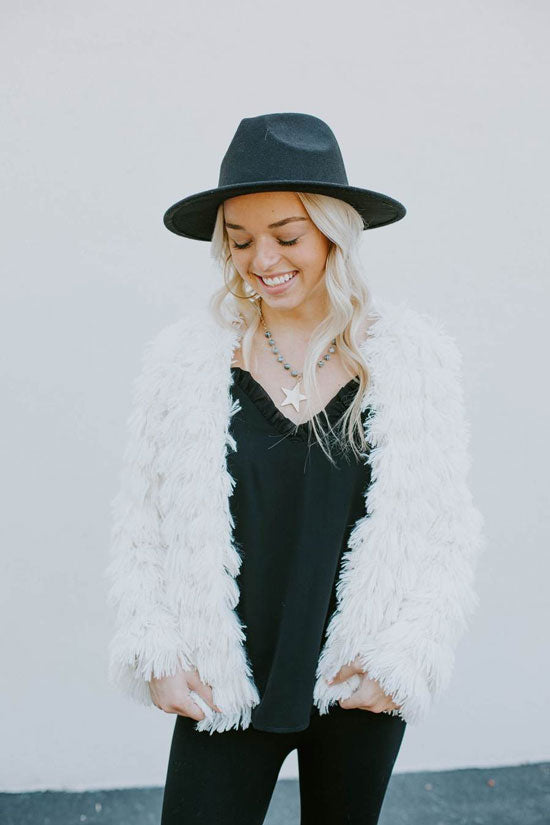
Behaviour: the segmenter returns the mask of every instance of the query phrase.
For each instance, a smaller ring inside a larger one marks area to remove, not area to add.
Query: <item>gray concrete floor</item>
[[[394,774],[391,779],[378,825],[550,825],[550,763],[537,763],[520,766],[440,772]],[[0,825],[73,825],[80,823],[111,825],[159,825],[162,800],[162,787],[77,793],[55,792],[38,792],[18,794],[0,793]],[[299,825],[298,780],[283,779],[278,781],[264,825]]]

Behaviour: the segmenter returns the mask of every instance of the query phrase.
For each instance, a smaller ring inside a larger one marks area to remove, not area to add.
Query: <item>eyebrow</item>
[[[300,216],[294,217],[288,217],[276,222],[269,224],[267,228],[275,228],[286,224],[290,222],[299,221],[307,221],[308,218]],[[246,229],[243,226],[226,222],[225,223],[226,227],[238,230],[242,230]]]

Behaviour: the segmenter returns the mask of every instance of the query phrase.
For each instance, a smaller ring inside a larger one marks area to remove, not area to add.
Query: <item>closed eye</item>
[[[284,246],[288,246],[296,244],[299,239],[300,238],[296,238],[289,241],[283,241],[282,239],[278,239],[279,243]],[[237,249],[245,249],[250,245],[250,241],[245,244],[239,244],[233,241],[233,247]]]

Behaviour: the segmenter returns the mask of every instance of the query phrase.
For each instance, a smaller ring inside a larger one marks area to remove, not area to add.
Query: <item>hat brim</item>
[[[226,199],[243,194],[267,191],[299,191],[317,194],[324,194],[344,200],[355,208],[363,219],[364,224],[363,229],[371,229],[394,223],[405,216],[407,210],[400,202],[382,193],[355,187],[331,183],[314,183],[310,181],[289,181],[279,180],[220,187],[203,191],[185,198],[172,205],[165,213],[163,220],[167,229],[178,235],[196,240],[211,241],[219,205]]]

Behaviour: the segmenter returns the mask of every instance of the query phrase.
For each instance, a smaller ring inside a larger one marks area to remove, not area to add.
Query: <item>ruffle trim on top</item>
[[[239,367],[232,366],[231,371],[234,377],[234,382],[240,386],[274,428],[284,435],[301,439],[307,440],[312,430],[311,421],[296,424],[281,412],[264,388],[249,372]],[[344,413],[355,396],[358,386],[358,376],[357,380],[353,378],[336,393],[324,408],[332,427]],[[325,418],[321,411],[319,415],[319,425],[323,430],[326,426]]]

